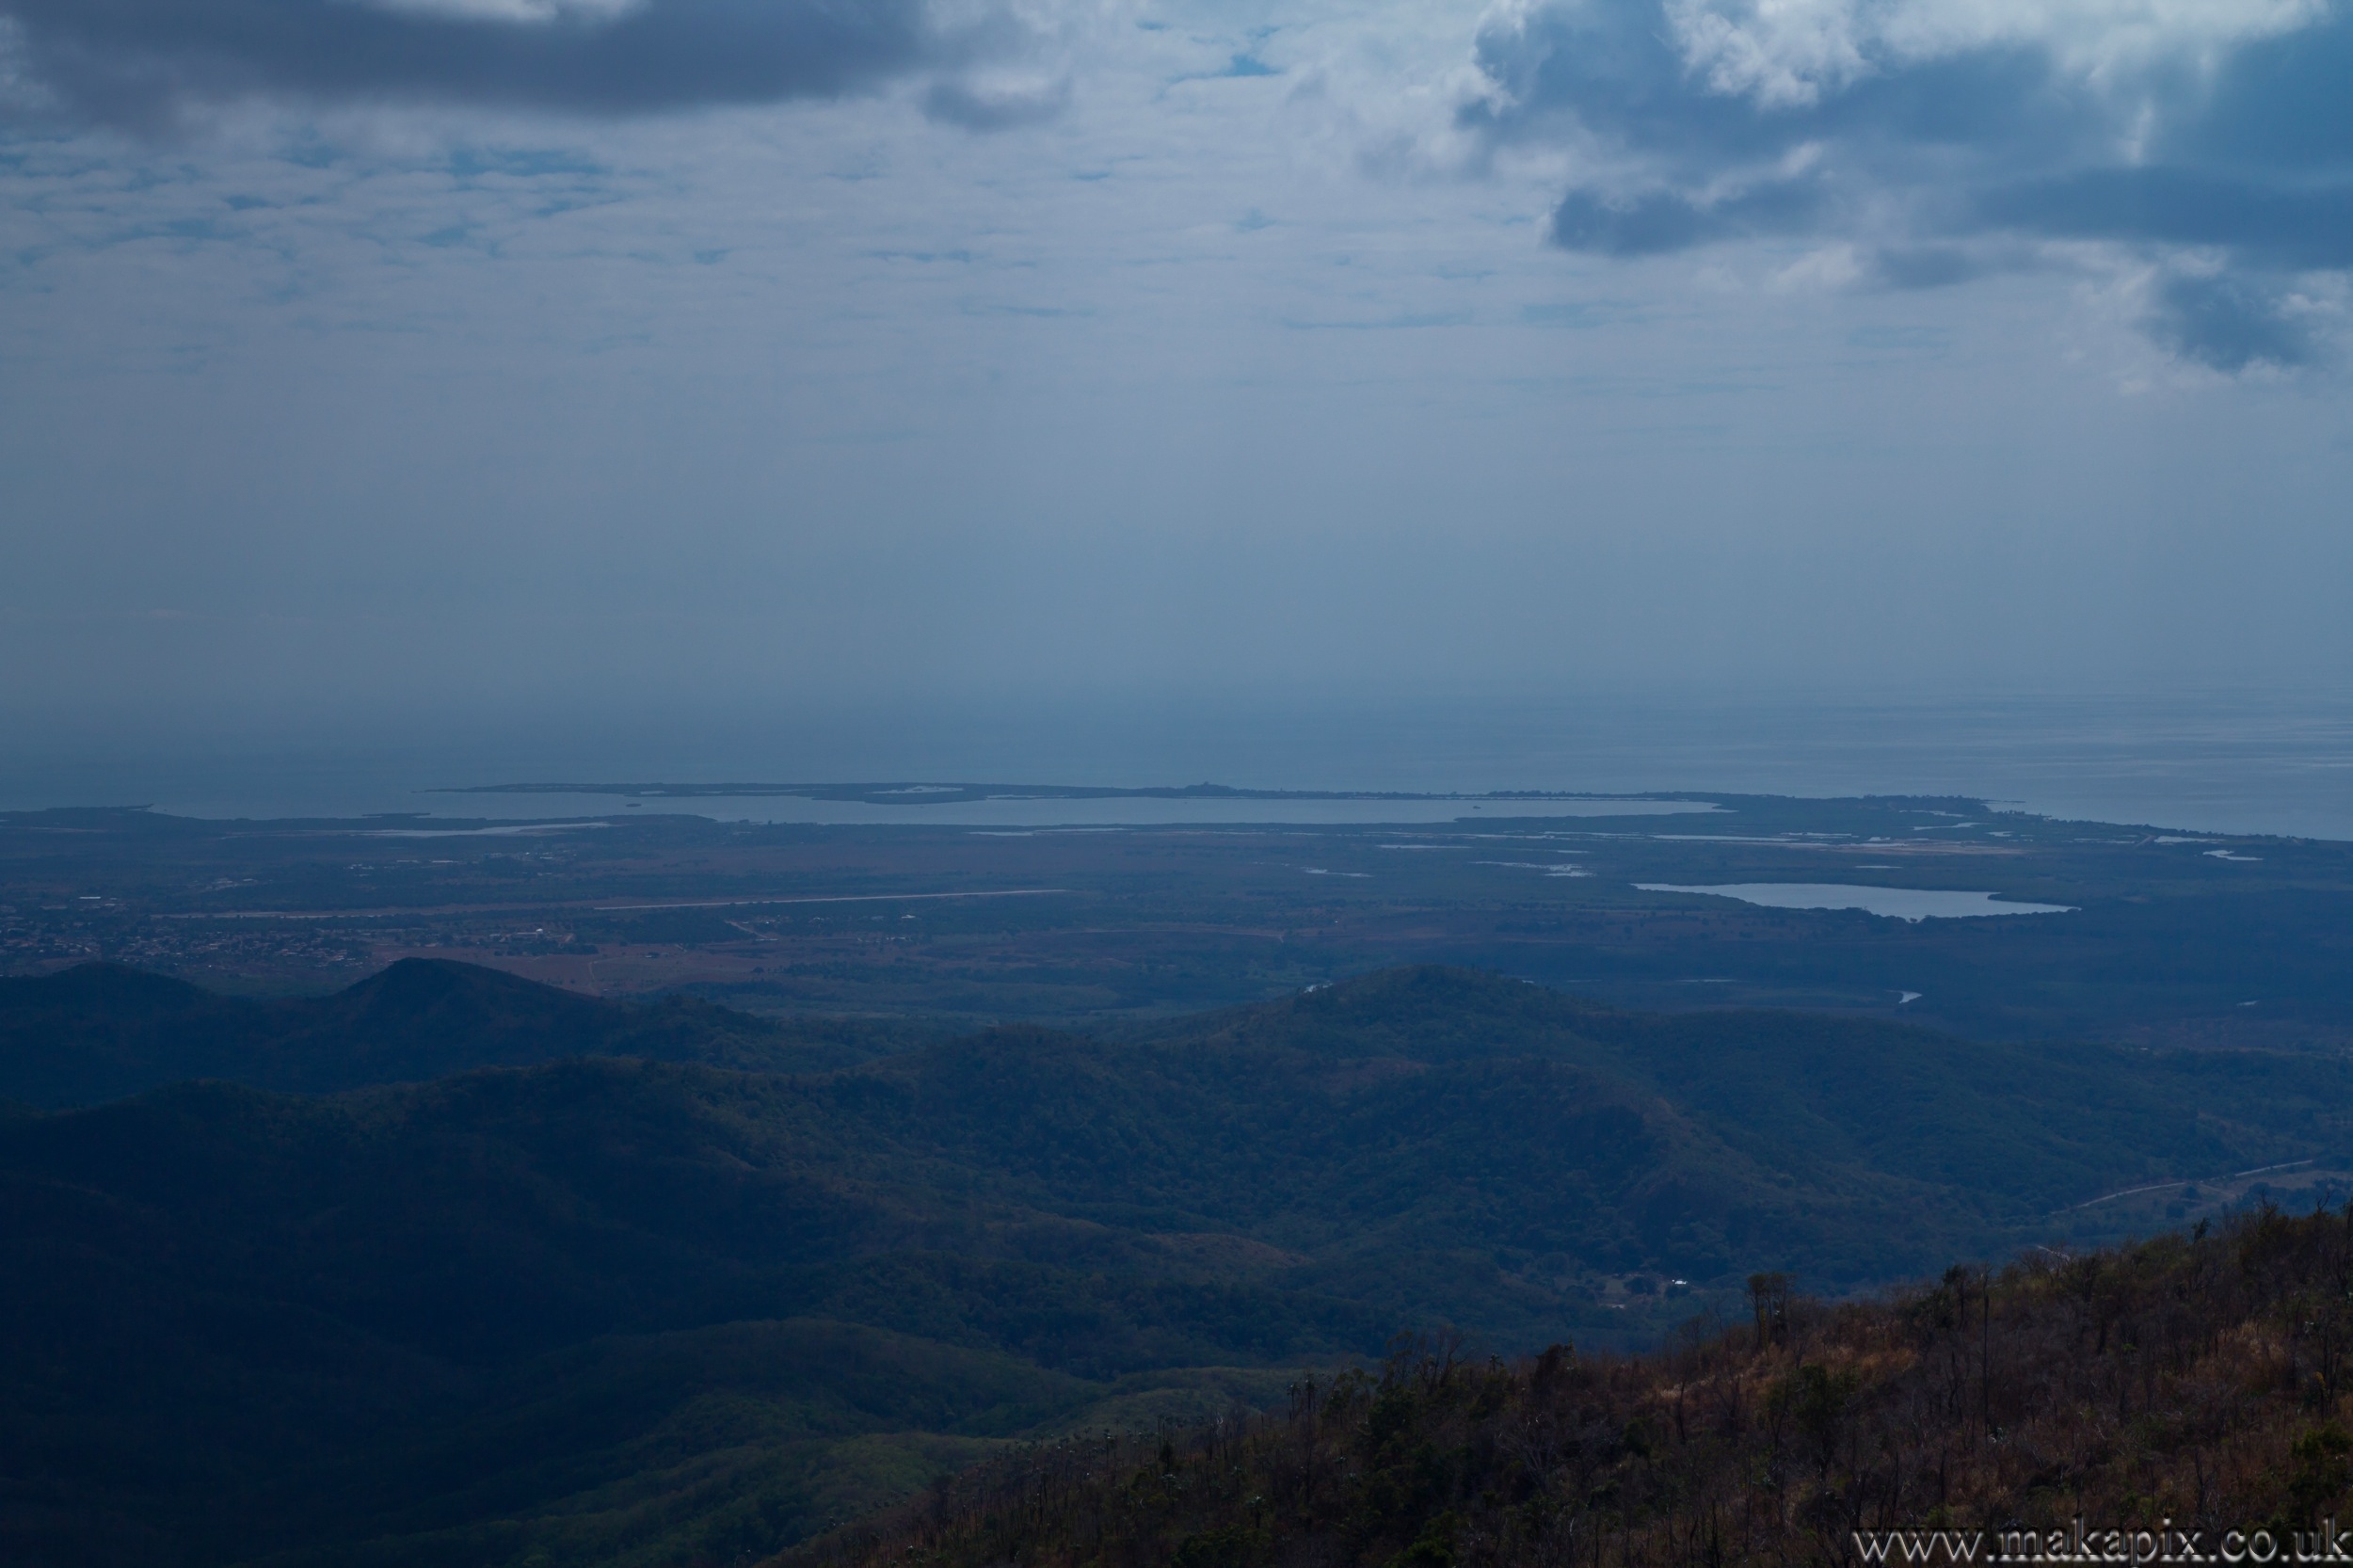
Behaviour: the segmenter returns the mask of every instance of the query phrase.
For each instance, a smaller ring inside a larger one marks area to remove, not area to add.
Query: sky
[[[0,717],[20,751],[147,734],[378,732],[791,709],[1048,702],[1439,703],[1660,692],[1899,698],[2208,688],[2330,692],[2353,670],[2353,425],[2346,399],[2353,225],[2353,8],[2307,0],[0,0]]]

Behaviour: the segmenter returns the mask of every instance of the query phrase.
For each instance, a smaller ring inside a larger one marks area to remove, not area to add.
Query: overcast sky
[[[0,705],[23,740],[61,715],[126,728],[258,712],[288,725],[712,703],[1179,691],[1273,698],[1675,689],[1924,693],[2137,688],[2186,680],[2339,687],[2353,668],[2353,425],[2346,399],[2353,184],[2353,10],[2305,0],[0,0]]]

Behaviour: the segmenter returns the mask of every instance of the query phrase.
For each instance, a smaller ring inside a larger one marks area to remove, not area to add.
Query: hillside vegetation
[[[62,1080],[138,1046],[150,1069],[180,1049],[278,1084],[452,1074],[310,1096],[233,1081],[181,1082],[98,1107],[0,1119],[0,1559],[99,1563],[719,1563],[775,1550],[1022,1438],[1261,1405],[1303,1373],[1376,1359],[1397,1331],[1455,1328],[1494,1352],[1644,1346],[1698,1310],[1736,1310],[1747,1273],[1792,1271],[1812,1288],[1857,1288],[2114,1225],[2112,1206],[2063,1211],[2118,1188],[2296,1160],[2307,1175],[2346,1145],[2347,1068],[2321,1054],[2188,1056],[1981,1044],[1881,1023],[1769,1013],[1635,1016],[1471,971],[1407,968],[1121,1039],[1011,1028],[947,1041],[856,1025],[767,1026],[712,1007],[616,1008],[456,966],[425,964],[312,1003],[231,1003],[120,970],[70,971],[12,1014],[11,1060]],[[171,1017],[244,1020],[236,1033],[176,1033]]]
[[[1880,1548],[1895,1562],[2079,1549],[2088,1533],[2092,1561],[2188,1548],[2220,1557],[2235,1530],[2256,1558],[2318,1561],[2353,1481],[2353,1439],[2345,1423],[2353,1360],[2353,1208],[2296,1219],[2266,1209],[2223,1229],[2080,1256],[2037,1254],[1993,1275],[1956,1267],[1936,1285],[1843,1306],[1790,1298],[1778,1275],[1753,1281],[1752,1320],[1634,1360],[1582,1354],[1564,1345],[1510,1361],[1465,1356],[1452,1342],[1402,1342],[1378,1370],[1295,1382],[1285,1409],[1144,1436],[1098,1434],[1034,1447],[934,1488],[917,1504],[779,1560],[791,1568],[1238,1568],[1303,1563],[1426,1568],[1571,1568],[1577,1564],[1850,1563],[1870,1559],[1857,1533],[1914,1531]]]

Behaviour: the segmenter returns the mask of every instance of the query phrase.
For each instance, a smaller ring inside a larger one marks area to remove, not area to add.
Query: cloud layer
[[[1577,172],[1550,216],[1550,239],[1568,249],[1618,257],[1655,255],[1739,239],[1782,238],[1852,246],[1860,277],[1897,288],[1955,284],[1993,270],[2053,264],[2065,247],[2105,246],[2153,269],[2146,289],[2150,334],[2173,352],[2225,371],[2308,362],[2319,352],[2318,316],[2299,280],[2353,266],[2353,10],[2287,3],[2050,7],[1801,0],[1768,7],[1721,0],[1587,0],[1507,10],[1481,28],[1476,56],[1488,90],[1465,120],[1495,139],[1570,148]]]
[[[157,126],[192,105],[264,94],[335,103],[419,100],[548,109],[600,116],[840,94],[959,53],[921,0],[0,0],[0,39],[17,57],[16,75],[52,108],[110,122]]]

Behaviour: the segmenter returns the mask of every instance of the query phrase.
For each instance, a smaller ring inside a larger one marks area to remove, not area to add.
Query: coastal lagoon
[[[1799,883],[1749,883],[1708,886],[1635,884],[1641,890],[1725,897],[1767,907],[1796,909],[1858,909],[1876,915],[1907,920],[2075,912],[2073,906],[2020,902],[2001,903],[1993,892],[1885,888],[1858,885]]]

